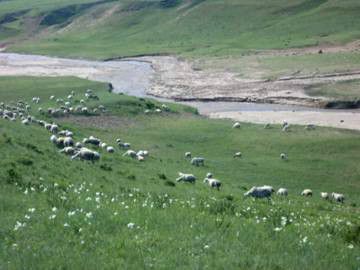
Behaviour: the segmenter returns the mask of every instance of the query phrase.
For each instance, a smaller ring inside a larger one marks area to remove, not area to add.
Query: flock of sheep
[[[8,120],[15,121],[18,117],[23,125],[28,125],[31,123],[36,123],[42,126],[51,133],[50,141],[59,148],[62,148],[59,152],[71,156],[71,160],[78,158],[82,160],[96,161],[100,159],[100,153],[84,146],[90,145],[94,148],[104,149],[108,153],[115,153],[115,148],[93,136],[83,139],[82,142],[75,142],[73,138],[74,134],[68,130],[59,130],[59,126],[56,124],[37,119],[30,115],[31,106],[27,103],[19,100],[16,105],[7,105],[0,102],[0,117]],[[61,106],[58,108],[48,108],[47,113],[51,116],[67,115],[73,113],[80,112],[86,114],[90,112],[84,99],[79,100],[80,105],[73,107],[73,99],[76,94],[73,90],[67,97],[67,101],[58,97],[55,102]],[[130,149],[130,143],[124,142],[120,139],[116,139],[116,143],[120,148],[128,150],[122,155],[142,161],[150,154],[145,150],[135,151]],[[254,186],[243,195],[258,198],[270,198],[275,191],[273,187],[269,186]],[[220,190],[221,184],[220,180],[213,178],[212,174],[208,173],[204,179],[204,183],[213,188]],[[344,202],[345,198],[344,194],[321,192],[321,198],[328,200],[331,198],[338,202]],[[185,158],[190,159],[190,163],[195,166],[205,166],[205,159],[201,157],[192,157],[191,152],[185,152]],[[192,174],[179,173],[179,177],[175,180],[178,182],[184,182],[195,183],[196,177]],[[88,89],[85,94],[85,99],[99,100],[98,96]],[[285,188],[281,188],[275,193],[280,196],[287,196],[289,191]],[[301,194],[303,196],[312,196],[313,192],[309,189],[305,189]],[[91,111],[95,113],[99,111],[105,112],[107,110],[101,105]],[[285,120],[282,126],[282,131],[289,131],[290,126]],[[168,105],[163,104],[162,109],[156,109],[156,112],[169,111]],[[36,104],[40,103],[40,97],[33,97],[32,102]],[[287,153],[281,153],[280,158],[284,160],[288,160]],[[242,152],[236,152],[232,157],[237,158],[242,156]],[[236,128],[240,128],[241,124],[237,122],[231,127]],[[315,129],[315,125],[307,125],[305,129]],[[43,108],[38,108],[39,113],[44,114]],[[56,96],[50,96],[50,100],[54,100]],[[264,128],[270,128],[270,124],[266,124]],[[151,112],[146,109],[145,113]]]

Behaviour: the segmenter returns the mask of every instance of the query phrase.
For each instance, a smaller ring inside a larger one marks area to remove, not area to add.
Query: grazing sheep
[[[233,156],[234,158],[238,158],[242,157],[242,153],[240,152],[236,152]]]
[[[82,98],[80,101],[80,104],[84,105],[85,103],[85,102]]]
[[[103,142],[103,143],[100,144],[100,147],[104,149],[108,148],[107,147],[107,144]]]
[[[245,193],[244,192],[244,196],[250,196],[256,198],[266,198],[270,199],[271,195],[272,195],[272,191],[265,187],[255,187],[255,186],[250,189],[250,190]]]
[[[63,141],[63,144],[65,147],[69,147],[74,145],[74,141],[73,141],[72,137],[65,137]]]
[[[43,108],[39,107],[38,110],[39,113],[42,114],[44,113]]]
[[[195,157],[191,159],[191,164],[195,166],[204,166],[205,159],[201,157]]]
[[[280,157],[282,160],[287,160],[288,158],[288,157],[286,153],[282,153],[281,152]]]
[[[49,98],[50,100],[54,100],[55,98],[54,94],[53,96],[52,94]]]
[[[50,132],[54,134],[57,134],[58,132],[58,125],[54,124],[52,124],[50,128]]]
[[[210,187],[215,188],[218,190],[220,190],[221,185],[221,181],[218,180],[213,178],[205,178],[203,182],[208,184]]]
[[[144,111],[145,114],[149,114],[150,112],[150,110],[148,109]]]
[[[67,96],[67,99],[71,100],[73,97],[71,94]]]
[[[313,194],[313,193],[311,189],[306,189],[302,191],[301,196],[304,196],[309,197],[310,195],[310,198]]]
[[[343,203],[345,199],[345,196],[343,194],[337,193],[331,193],[331,195],[332,199],[336,201],[336,202],[340,202]]]
[[[326,192],[321,192],[320,195],[322,199],[328,200],[329,198],[329,194]]]
[[[87,107],[82,107],[81,110],[82,113],[87,114],[88,114],[89,111]]]
[[[262,186],[262,188],[267,189],[271,192],[273,192],[271,193],[275,192],[275,189],[271,186],[267,185],[263,185],[265,186]]]
[[[206,174],[206,178],[213,178],[213,174],[209,172]]]
[[[92,144],[96,146],[99,146],[101,142],[100,139],[96,138],[92,136],[88,137],[90,138],[84,138],[83,141],[84,144]]]
[[[126,148],[130,148],[131,144],[129,143],[119,143],[119,145],[118,143],[119,147]]]
[[[24,121],[23,119],[21,123],[25,125],[29,125],[30,123],[30,121],[28,119],[24,119]]]
[[[137,156],[141,156],[144,157],[148,156],[149,152],[148,154],[148,151],[144,150],[140,150],[137,152]]]
[[[78,148],[82,148],[83,146],[83,144],[79,142],[76,142],[75,147]]]
[[[144,161],[145,159],[145,157],[143,156],[137,155],[137,157],[136,157],[138,161]]]
[[[58,139],[56,135],[51,135],[50,140],[52,143],[57,144],[57,139]]]
[[[179,172],[179,177],[175,180],[178,182],[184,181],[183,182],[195,183],[196,179],[196,177],[192,174],[186,174]]]
[[[77,149],[73,147],[67,146],[69,147],[66,147],[60,150],[60,151],[58,152],[63,153],[67,155],[74,155],[76,153]]]
[[[90,150],[90,149],[83,147],[77,153],[71,157],[72,160],[78,157],[82,160],[84,160],[95,161],[100,159],[100,154],[98,152]]]
[[[121,143],[121,139],[119,138],[117,138],[116,141],[117,144],[120,144]]]
[[[124,156],[128,156],[132,158],[136,158],[137,157],[137,153],[135,151],[131,150],[127,150],[123,155]]]
[[[276,194],[282,196],[287,196],[288,194],[288,190],[285,188],[279,188]]]
[[[156,109],[155,112],[157,113],[161,113],[163,111],[160,109]]]
[[[107,146],[106,149],[107,152],[110,153],[114,153],[115,151],[114,147],[110,146]]]
[[[191,152],[186,152],[185,154],[185,158],[191,158],[192,155]]]
[[[241,126],[239,122],[237,122],[233,124],[232,128],[240,128]]]

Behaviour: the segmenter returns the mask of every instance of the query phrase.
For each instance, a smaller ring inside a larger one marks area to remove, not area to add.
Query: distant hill
[[[168,0],[148,1],[126,0],[103,0],[97,1],[85,0],[63,1],[43,0],[2,0],[0,6],[0,44],[9,46],[11,50],[36,53],[99,58],[145,54],[177,53],[191,56],[228,55],[236,54],[253,49],[270,49],[300,47],[328,43],[344,43],[360,38],[360,2],[356,0],[339,1],[335,0],[274,0],[270,1],[258,0]]]

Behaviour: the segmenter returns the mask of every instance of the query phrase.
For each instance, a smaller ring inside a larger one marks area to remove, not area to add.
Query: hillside
[[[2,2],[0,6],[0,44],[7,45],[11,51],[79,57],[106,58],[131,55],[175,53],[190,56],[215,56],[236,55],[253,49],[282,49],[323,44],[343,44],[359,38],[360,34],[359,2],[355,0],[342,1],[334,0],[300,0],[288,1],[284,0],[262,1],[238,0],[172,0],[150,1],[113,0],[93,1],[80,0],[72,1],[54,1],[44,0],[34,1],[12,0]]]
[[[93,134],[114,147],[116,137],[131,143],[133,150],[146,149],[151,154],[142,162],[121,155],[126,151],[117,147],[113,155],[95,147],[101,156],[99,161],[91,162],[70,159],[51,143],[49,131],[34,123],[27,126],[18,121],[13,122],[0,118],[0,201],[0,268],[9,269],[136,269],[143,268],[166,269],[176,266],[180,269],[206,268],[211,269],[354,269],[358,266],[360,237],[359,210],[360,199],[358,195],[360,174],[358,163],[360,144],[360,132],[321,128],[306,130],[300,126],[292,126],[290,132],[282,132],[280,126],[274,125],[268,129],[258,125],[242,124],[240,129],[232,129],[232,121],[205,119],[188,107],[168,103],[169,111],[145,114],[145,109],[161,108],[161,103],[151,100],[108,93],[107,85],[73,78],[55,78],[3,77],[0,81],[0,100],[9,105],[20,99],[31,104],[31,114],[48,122],[55,121],[63,129],[72,129],[76,142]],[[58,98],[65,98],[72,91],[76,92],[72,101],[76,105],[90,87],[100,100],[87,101],[87,107],[93,108],[103,104],[107,112],[55,118],[39,113],[37,108],[58,106],[48,98],[53,94]],[[246,198],[242,194],[251,186],[264,184],[289,188],[289,196],[285,198],[274,195],[271,201]],[[318,194],[322,191],[345,193],[345,204],[322,200]],[[209,170],[223,183],[219,192],[201,181]],[[205,167],[194,167],[183,157],[186,151],[205,158]],[[198,178],[195,184],[175,182],[179,171],[193,174]],[[304,188],[311,188],[315,194],[311,199],[299,195]],[[33,96],[40,96],[40,104],[30,103]],[[242,151],[242,158],[232,158],[235,151]],[[286,162],[278,156],[285,151],[289,158]]]

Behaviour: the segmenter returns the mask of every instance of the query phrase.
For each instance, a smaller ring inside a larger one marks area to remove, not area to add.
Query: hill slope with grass
[[[43,0],[35,1],[13,0],[2,2],[0,6],[0,41],[14,51],[43,54],[79,57],[104,58],[145,54],[157,54],[167,53],[191,56],[216,56],[232,55],[255,49],[280,49],[325,44],[345,43],[360,38],[359,2],[355,0],[342,1],[332,0],[302,0],[288,1],[284,0],[264,1],[236,0],[166,0],[150,1],[112,0],[92,1],[88,0],[66,1],[55,1]]]
[[[54,78],[0,77],[0,101],[10,104],[20,99],[29,102],[33,96],[41,96],[40,104],[32,104],[31,113],[38,118],[58,123],[62,128],[74,131],[76,142],[93,135],[114,146],[116,137],[131,143],[131,148],[149,150],[150,155],[143,163],[121,155],[125,151],[117,147],[114,155],[98,149],[102,157],[95,163],[76,160],[62,154],[49,140],[50,133],[36,123],[27,126],[0,118],[0,243],[0,267],[10,269],[41,269],[64,268],[75,269],[144,268],[167,269],[175,267],[182,269],[206,268],[251,269],[354,269],[359,265],[360,236],[359,209],[360,172],[359,165],[360,133],[324,128],[306,130],[300,126],[292,126],[291,132],[283,133],[278,125],[266,130],[260,125],[242,124],[241,129],[231,129],[232,121],[204,119],[189,107],[169,104],[169,112],[144,114],[145,110],[158,108],[162,105],[156,101],[108,93],[107,85],[73,78]],[[107,109],[105,113],[54,118],[38,113],[38,107],[57,106],[47,98],[52,94],[64,99],[71,91],[76,91],[72,103],[77,104],[89,87],[98,95],[100,100],[86,103],[90,109],[103,104]],[[289,188],[289,196],[285,198],[274,196],[271,201],[244,198],[243,193],[252,186],[265,184]],[[346,194],[345,204],[320,200],[319,191],[336,191]],[[201,182],[209,170],[224,184],[219,192]],[[186,151],[205,158],[205,167],[194,167],[183,157]],[[196,174],[196,184],[179,183],[175,181],[178,171]],[[314,190],[314,198],[303,198],[299,194],[306,187]],[[242,151],[242,158],[234,160],[233,155],[237,151]],[[289,158],[286,162],[278,156],[285,151]]]

